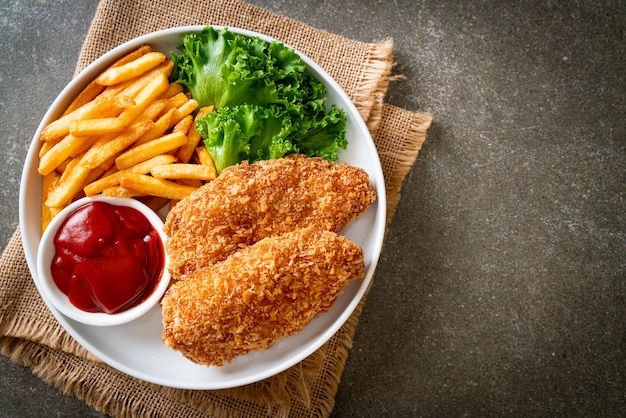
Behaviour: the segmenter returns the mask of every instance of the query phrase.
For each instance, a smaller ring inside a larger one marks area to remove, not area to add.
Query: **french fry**
[[[39,154],[38,154],[40,158],[44,155],[58,142],[48,141],[47,142],[43,142],[39,151]]]
[[[184,93],[184,87],[180,83],[174,82],[175,83],[170,83],[167,90],[162,94],[161,98],[167,99],[172,97],[179,93]]]
[[[50,214],[50,218],[53,219],[60,211],[61,213],[62,208],[60,208],[50,207],[49,210]]]
[[[42,203],[41,207],[42,213],[42,218],[41,222],[42,226],[42,233],[43,233],[52,219],[54,214],[52,213],[51,208],[45,205],[45,202],[47,199],[51,190],[52,190],[56,187],[58,183],[60,178],[59,174],[54,171],[42,177]]]
[[[93,79],[76,97],[63,113],[63,115],[67,114],[97,97],[106,87],[97,83]],[[148,52],[152,51],[152,47],[148,45],[143,45],[119,59],[109,66],[108,68],[116,67],[136,59]]]
[[[199,109],[191,126],[187,135],[187,143],[182,146],[177,152],[177,157],[181,162],[186,163],[190,161],[194,151],[200,142],[201,140],[201,136],[199,132],[195,129],[195,124],[198,120],[200,118],[204,116],[208,113],[213,111],[213,106],[207,106]]]
[[[163,114],[167,112],[171,109],[175,111],[182,105],[189,100],[189,99],[186,94],[181,92],[167,99],[165,99],[167,104],[163,111]],[[170,127],[174,125],[175,123],[174,121]]]
[[[142,118],[146,119],[153,120],[157,119],[162,112],[167,106],[167,100],[156,100],[148,105],[137,117],[135,120],[141,119]]]
[[[186,116],[194,112],[198,106],[198,102],[193,99],[188,99],[186,102],[179,106],[173,116],[172,123],[172,127],[182,119]]]
[[[67,168],[74,159],[75,158],[68,158],[60,164],[60,165],[54,170],[61,175],[65,172]]]
[[[116,84],[133,78],[150,70],[166,60],[165,54],[152,51],[154,52],[149,52],[134,60],[118,66],[107,69],[96,78],[96,83],[108,86]]]
[[[149,207],[155,212],[157,212],[164,208],[170,201],[171,200],[163,197],[155,196],[150,196],[150,197],[144,200],[144,204],[145,204]]]
[[[80,137],[118,133],[122,132],[124,129],[124,122],[119,118],[111,117],[109,118],[102,118],[78,120],[71,123],[69,129],[70,134],[75,137]]]
[[[111,140],[115,138],[116,134],[108,134],[110,135],[88,137],[80,138],[83,140],[78,144],[76,144],[76,148],[71,149],[70,157],[74,158],[84,153],[90,149],[96,142],[102,140],[103,142]]]
[[[172,129],[172,132],[181,132],[186,135],[187,135],[192,125],[193,121],[193,117],[192,115],[188,115],[184,117],[177,123],[176,123]]]
[[[169,109],[169,111],[167,112],[157,120],[149,131],[145,133],[142,137],[137,140],[134,145],[137,146],[163,136],[169,128],[171,120],[176,109]]]
[[[163,197],[170,199],[180,200],[192,193],[196,188],[175,183],[175,182],[155,178],[148,175],[129,173],[123,176],[122,176],[120,184],[122,187],[142,193],[146,195]]]
[[[205,146],[201,146],[196,148],[196,154],[198,158],[201,165],[206,166],[214,173],[214,178],[217,177],[217,170],[213,159],[211,155],[208,151]]]
[[[105,171],[99,179],[94,180],[94,182],[99,180],[100,179],[110,176],[120,171],[115,167],[115,165],[112,166],[112,167]]]
[[[118,170],[115,166],[115,161],[116,155],[114,155],[99,165],[99,169],[100,167],[104,172],[108,172],[112,170]]]
[[[87,168],[91,169],[97,167],[109,159],[121,153],[138,139],[142,135],[150,129],[153,124],[152,120],[141,120],[131,126],[121,134],[109,141],[97,141],[89,150],[83,158],[82,165]]]
[[[196,114],[195,121],[209,113],[214,111],[214,106],[212,105],[208,105],[210,106],[205,106],[198,110],[198,113]]]
[[[156,156],[150,159],[121,171],[117,171],[111,174],[102,177],[85,186],[83,190],[88,197],[103,192],[105,189],[119,185],[121,177],[128,172],[139,174],[149,174],[153,167],[160,165],[173,164],[176,160],[176,158],[170,155],[165,154]]]
[[[65,179],[75,166],[79,164],[80,160],[81,159],[69,159],[68,158],[67,163],[61,172],[61,176],[59,180],[60,182],[65,180]]]
[[[201,180],[186,178],[182,178],[175,181],[180,184],[181,184],[198,188],[205,184],[205,182]]]
[[[71,112],[94,99],[105,90],[105,86],[96,83],[93,81],[82,90],[70,104],[64,112],[63,115],[65,115]]]
[[[81,119],[88,119],[96,117],[102,117],[103,113],[109,115],[113,111],[121,110],[135,104],[133,99],[123,96],[108,97],[98,98],[84,105],[70,113],[48,124],[42,131],[40,138],[41,141],[52,141],[63,137],[69,133],[70,124]]]
[[[82,157],[71,160],[61,177],[57,185],[49,194],[44,204],[49,207],[60,208],[66,206],[82,189],[85,182],[90,174],[91,170],[85,167],[81,162]]]
[[[169,164],[165,165],[159,165],[152,168],[151,172],[152,176],[156,178],[177,180],[175,179],[192,179],[208,181],[215,179],[215,174],[211,168],[200,164]]]
[[[158,155],[174,150],[186,142],[186,136],[181,132],[175,132],[160,137],[156,139],[131,148],[123,153],[115,159],[115,164],[119,170],[122,170]]]
[[[125,55],[117,60],[107,68],[111,68],[118,67],[127,63],[135,60],[139,58],[149,52],[154,51],[150,45],[142,45],[135,50]]]
[[[103,175],[106,171],[104,168],[100,167],[96,167],[95,169],[91,170],[91,171],[87,177],[83,186],[84,186],[91,183],[95,181]]]
[[[163,74],[158,74],[144,86],[144,88],[134,97],[135,104],[124,109],[119,116],[124,121],[125,125],[129,125],[136,118],[154,101],[167,89],[168,83],[167,77]]]
[[[119,197],[128,198],[141,197],[145,196],[145,194],[132,190],[130,190],[120,186],[114,186],[103,190],[102,193],[103,196],[112,197]]]
[[[179,107],[189,100],[189,97],[183,92],[181,92],[167,99],[171,106],[177,108]]]
[[[158,75],[162,74],[168,77],[173,69],[173,62],[168,60],[149,71],[136,77],[115,85],[110,86],[101,94],[104,96],[108,96],[121,95],[133,98],[154,78]]]
[[[89,142],[89,138],[82,138],[76,137],[71,134],[68,134],[60,141],[54,145],[40,158],[38,170],[41,175],[47,175],[58,168],[64,161],[70,157],[73,152],[81,146],[83,142]]]
[[[163,165],[172,164],[176,162],[176,158],[174,156],[167,154],[162,154],[149,159],[131,167],[127,169],[131,172],[141,174],[146,174],[150,172],[152,168],[159,165]]]

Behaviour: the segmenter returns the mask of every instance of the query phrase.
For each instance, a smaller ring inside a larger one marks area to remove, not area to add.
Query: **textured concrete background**
[[[402,198],[388,236],[371,293],[368,298],[336,400],[335,417],[390,416],[477,416],[626,417],[626,216],[626,6],[623,1],[520,2],[474,1],[272,1],[251,3],[347,37],[368,42],[393,37],[397,71],[408,78],[391,84],[388,102],[415,111],[430,111],[435,117],[425,145],[405,182]],[[43,113],[70,78],[97,2],[1,0],[0,121],[1,189],[0,243],[4,247],[17,225],[19,176],[29,143]],[[101,416],[86,405],[40,382],[32,373],[0,356],[0,416]]]

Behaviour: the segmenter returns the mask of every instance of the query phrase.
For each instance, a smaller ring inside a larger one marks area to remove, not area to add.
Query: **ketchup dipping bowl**
[[[136,319],[158,304],[168,287],[171,277],[168,271],[169,260],[164,245],[166,237],[163,231],[163,220],[151,209],[136,199],[93,196],[80,199],[69,205],[53,218],[44,232],[38,248],[37,265],[42,293],[61,313],[74,320],[88,325],[101,326],[119,325]]]

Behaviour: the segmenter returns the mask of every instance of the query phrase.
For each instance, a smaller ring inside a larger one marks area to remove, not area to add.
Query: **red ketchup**
[[[51,265],[51,271],[53,279],[58,288],[69,297],[70,302],[79,309],[89,312],[103,312],[111,314],[123,311],[137,305],[147,298],[156,288],[164,268],[164,251],[160,236],[144,215],[136,209],[124,206],[117,206],[101,201],[94,201],[80,207],[74,211],[64,220],[55,237],[54,242],[56,253]]]

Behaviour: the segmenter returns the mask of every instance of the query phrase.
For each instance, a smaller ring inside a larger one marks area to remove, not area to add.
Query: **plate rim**
[[[148,382],[174,388],[187,389],[225,389],[256,382],[277,374],[298,363],[310,355],[333,337],[351,316],[365,295],[373,278],[382,250],[386,226],[386,194],[385,181],[379,156],[370,132],[352,100],[338,83],[321,66],[297,49],[282,41],[252,30],[220,25],[187,25],[158,30],[131,39],[113,48],[100,56],[82,70],[60,91],[43,116],[31,141],[20,179],[19,202],[19,219],[21,240],[30,273],[40,295],[53,315],[64,329],[82,346],[88,351],[110,366],[124,373]],[[23,227],[29,222],[25,205],[26,193],[29,189],[31,181],[27,163],[35,158],[39,148],[39,137],[42,129],[60,110],[63,99],[68,100],[67,93],[74,89],[78,91],[94,78],[95,74],[124,53],[143,44],[150,43],[154,37],[181,35],[190,32],[197,32],[208,26],[218,29],[227,28],[231,31],[249,36],[257,36],[267,41],[277,40],[294,50],[305,62],[307,67],[324,76],[324,83],[332,86],[336,93],[345,100],[353,115],[351,122],[358,125],[358,131],[366,133],[364,140],[375,158],[376,166],[367,169],[375,174],[377,182],[376,218],[374,252],[358,290],[350,302],[332,323],[331,327],[323,332],[324,338],[316,338],[316,343],[307,346],[291,359],[252,377],[231,380],[229,384],[211,384],[207,383],[189,384],[175,384],[138,372],[131,367],[114,360],[84,338],[71,326],[69,318],[56,309],[41,290],[37,272],[36,253],[32,254],[27,244],[31,243],[31,237],[27,234],[28,228]]]

